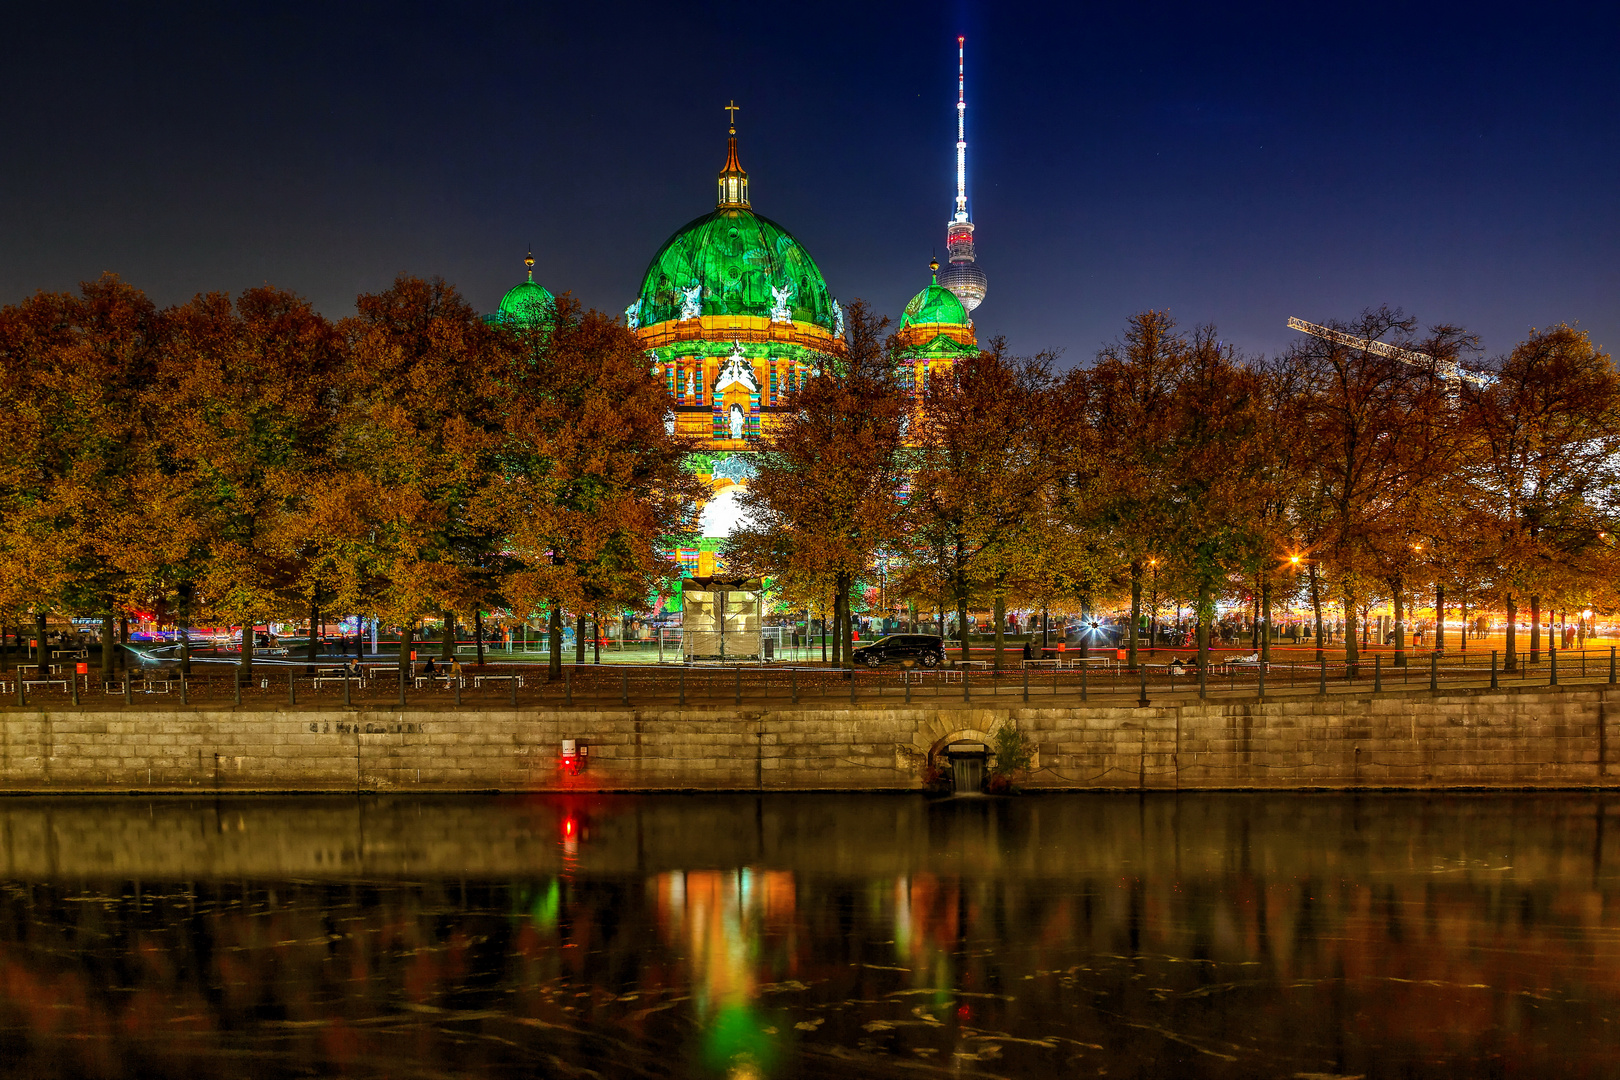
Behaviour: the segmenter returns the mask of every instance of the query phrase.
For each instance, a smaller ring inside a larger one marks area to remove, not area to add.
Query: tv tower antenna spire
[[[965,128],[965,94],[964,53],[965,37],[958,36],[958,101],[956,106],[957,114],[956,171],[957,188],[954,221],[968,221],[965,174],[965,155],[966,151]]]
[[[958,82],[956,160],[956,192],[954,212],[947,229],[947,245],[949,253],[949,266],[939,276],[939,284],[955,295],[970,314],[986,296],[987,282],[984,273],[975,265],[974,226],[969,216],[966,192],[965,83],[965,36],[958,36]]]

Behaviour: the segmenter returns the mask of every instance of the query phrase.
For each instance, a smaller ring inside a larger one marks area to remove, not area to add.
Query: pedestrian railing
[[[72,704],[80,707],[270,705],[296,708],[434,706],[478,708],[721,706],[765,706],[974,702],[982,700],[1116,704],[1172,703],[1205,697],[1262,697],[1288,694],[1392,692],[1459,687],[1499,687],[1616,681],[1616,651],[1611,648],[1519,655],[1510,668],[1499,653],[1372,655],[1351,664],[1341,657],[1316,659],[1307,650],[1276,656],[1269,664],[1217,659],[1204,671],[1171,663],[1170,654],[1142,652],[1136,665],[1095,657],[1088,663],[1010,660],[998,670],[992,660],[930,668],[843,669],[817,664],[567,664],[554,676],[545,664],[495,663],[466,668],[460,677],[373,667],[360,678],[298,665],[255,666],[250,673],[215,665],[183,675],[175,668],[139,668],[104,678],[99,671],[0,670],[0,699],[7,707]]]

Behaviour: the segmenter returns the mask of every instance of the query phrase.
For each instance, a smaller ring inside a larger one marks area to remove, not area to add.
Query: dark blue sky
[[[734,98],[755,208],[790,229],[816,258],[837,297],[864,296],[892,314],[926,281],[926,262],[942,245],[953,192],[955,34],[968,35],[970,199],[990,295],[977,315],[981,336],[1003,332],[1018,351],[1060,347],[1069,361],[1088,359],[1137,309],[1167,308],[1186,325],[1209,321],[1248,352],[1276,353],[1289,342],[1288,315],[1323,321],[1381,303],[1480,332],[1490,353],[1507,349],[1531,327],[1576,320],[1605,348],[1620,347],[1620,18],[1614,5],[1276,5],[1231,12],[1221,5],[812,4],[665,4],[475,4],[43,5],[9,13],[0,53],[0,302],[115,270],[163,303],[268,282],[301,292],[334,317],[400,272],[447,277],[485,311],[518,279],[531,241],[543,284],[614,312],[634,298],[649,257],[675,228],[711,208],[724,150],[726,100]]]

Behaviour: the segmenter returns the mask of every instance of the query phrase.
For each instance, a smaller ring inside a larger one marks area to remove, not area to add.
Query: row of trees
[[[1397,662],[1404,661],[1404,616],[1420,595],[1506,609],[1512,665],[1518,609],[1530,608],[1534,657],[1543,605],[1613,609],[1620,384],[1609,357],[1569,326],[1533,333],[1507,355],[1481,365],[1474,340],[1454,326],[1419,333],[1415,321],[1382,308],[1341,326],[1338,341],[1304,337],[1279,359],[1245,358],[1208,328],[1181,331],[1165,312],[1142,312],[1092,364],[1059,372],[1054,356],[1012,357],[1000,341],[911,394],[885,321],[860,302],[849,309],[847,350],[796,389],[743,498],[747,521],[724,552],[731,571],[770,576],[786,605],[830,614],[841,629],[834,657],[845,662],[862,584],[882,576],[913,610],[992,610],[999,661],[1007,607],[1065,610],[1129,603],[1133,655],[1145,587],[1191,601],[1206,650],[1217,601],[1251,596],[1262,624],[1282,597],[1308,597],[1320,636],[1325,602],[1343,609],[1346,660],[1358,660],[1357,617],[1376,601],[1395,604]],[[705,489],[683,463],[698,448],[670,433],[668,397],[635,337],[620,321],[563,300],[546,326],[486,322],[447,284],[403,277],[335,323],[279,289],[208,295],[165,310],[111,275],[70,294],[40,294],[0,312],[0,621],[100,614],[106,641],[126,610],[169,612],[179,624],[245,625],[360,613],[403,628],[402,663],[426,613],[441,613],[446,631],[491,609],[547,619],[557,672],[564,619],[641,609],[679,574],[671,553],[693,532]],[[1478,381],[1448,378],[1455,367],[1485,373]]]
[[[444,282],[400,277],[388,291],[359,297],[353,318],[330,322],[295,295],[271,288],[207,295],[165,310],[114,276],[106,276],[75,295],[42,293],[0,311],[0,608],[15,622],[31,611],[42,640],[48,614],[103,616],[103,641],[114,641],[114,620],[129,610],[171,612],[179,624],[246,625],[361,613],[404,628],[403,664],[424,613],[443,612],[447,635],[456,619],[496,608],[549,615],[553,665],[560,665],[562,616],[641,606],[651,589],[676,574],[671,539],[692,530],[701,487],[681,463],[691,449],[666,431],[667,400],[635,338],[616,320],[562,300],[548,327],[489,324]],[[242,665],[252,666],[252,633],[243,633]]]
[[[893,593],[926,610],[992,608],[999,667],[1007,606],[1041,609],[1130,602],[1128,649],[1134,664],[1145,579],[1192,602],[1205,652],[1218,599],[1252,598],[1262,626],[1281,597],[1304,594],[1313,609],[1320,648],[1324,601],[1343,608],[1345,660],[1358,662],[1357,615],[1376,601],[1394,603],[1396,664],[1405,663],[1405,616],[1418,598],[1496,606],[1508,613],[1507,663],[1518,664],[1517,612],[1529,606],[1534,660],[1543,605],[1614,609],[1620,383],[1609,357],[1568,325],[1533,333],[1504,357],[1481,364],[1476,341],[1456,326],[1419,333],[1415,320],[1383,308],[1337,326],[1339,341],[1305,337],[1274,361],[1244,357],[1207,327],[1184,333],[1164,312],[1143,312],[1091,365],[1057,373],[1051,356],[1011,357],[999,340],[911,401],[898,378],[885,322],[859,304],[850,310],[850,355],[804,388],[744,500],[750,518],[727,552],[734,567],[773,573],[797,602],[830,613],[841,630],[836,656],[848,657],[851,586],[883,568],[899,579]]]

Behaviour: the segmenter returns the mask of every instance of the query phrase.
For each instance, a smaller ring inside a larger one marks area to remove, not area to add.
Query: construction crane
[[[1481,386],[1484,382],[1479,376],[1464,372],[1455,361],[1441,360],[1400,348],[1378,340],[1359,337],[1290,316],[1286,322],[1289,328],[1321,339],[1435,371],[1447,383],[1457,386],[1463,379]]]

